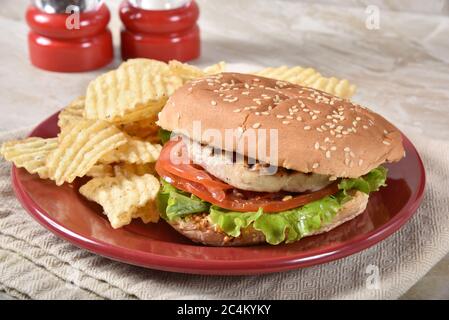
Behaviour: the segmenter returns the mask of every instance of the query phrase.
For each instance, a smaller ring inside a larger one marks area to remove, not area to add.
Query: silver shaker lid
[[[132,6],[143,9],[148,10],[169,10],[178,8],[182,7],[192,1],[190,0],[129,0],[129,2]]]
[[[51,14],[58,13],[70,13],[73,7],[69,6],[75,6],[79,8],[79,12],[95,11],[105,0],[33,0],[32,2],[34,6],[35,6],[44,12]]]

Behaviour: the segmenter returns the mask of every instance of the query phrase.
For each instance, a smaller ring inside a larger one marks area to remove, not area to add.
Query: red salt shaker
[[[128,1],[123,1],[120,7],[120,17],[124,25],[124,28],[121,33],[121,47],[123,60],[140,57],[166,61],[175,59],[184,62],[198,58],[200,54],[200,34],[197,22],[199,15],[199,8],[195,1],[185,0],[130,0]]]
[[[35,0],[28,8],[26,14],[27,23],[31,29],[28,36],[29,52],[32,64],[42,69],[61,72],[82,72],[100,68],[110,63],[113,58],[112,36],[107,26],[110,19],[110,12],[106,5],[100,0]]]

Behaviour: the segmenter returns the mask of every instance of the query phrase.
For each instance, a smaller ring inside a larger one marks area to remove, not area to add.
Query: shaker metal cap
[[[71,11],[70,6],[75,6],[79,8],[79,12],[95,11],[103,4],[104,0],[33,0],[32,2],[34,6],[35,6],[42,11],[46,13],[52,14],[61,13],[70,13]]]
[[[192,1],[190,0],[129,0],[129,2],[132,6],[146,10],[169,10],[178,8],[182,7]]]

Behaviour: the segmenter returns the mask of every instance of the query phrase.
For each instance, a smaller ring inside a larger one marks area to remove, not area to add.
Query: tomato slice
[[[217,179],[209,174],[203,169],[192,163],[187,154],[186,147],[182,141],[183,140],[172,140],[167,142],[161,152],[158,162],[161,167],[166,171],[172,174],[187,179],[185,180],[196,181],[207,187],[209,189],[216,199],[221,200],[225,198],[225,190],[232,189],[232,186]]]
[[[320,199],[326,196],[334,194],[338,191],[338,181],[318,191],[307,193],[295,194],[284,192],[269,193],[261,192],[254,192],[237,189],[221,181],[210,175],[202,169],[197,167],[190,163],[175,164],[171,161],[170,154],[171,151],[180,141],[170,141],[164,147],[155,168],[159,175],[170,184],[183,191],[191,193],[204,200],[225,209],[241,212],[251,212],[256,211],[261,208],[268,213],[273,213],[292,209]]]

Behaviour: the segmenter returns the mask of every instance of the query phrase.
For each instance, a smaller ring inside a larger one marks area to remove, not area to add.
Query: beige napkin
[[[427,184],[425,200],[415,216],[399,231],[384,241],[362,252],[343,259],[322,265],[287,272],[257,276],[226,277],[222,276],[200,276],[170,273],[135,267],[100,257],[78,248],[58,238],[35,222],[22,208],[14,196],[10,183],[10,165],[0,161],[0,289],[15,297],[37,299],[229,299],[239,298],[260,299],[300,299],[397,298],[404,293],[449,251],[449,142],[427,139],[412,135],[413,141],[421,153],[427,170]],[[369,265],[378,266],[380,278],[379,289],[373,287],[369,277],[373,272]],[[0,134],[0,141],[23,136],[25,130]]]

